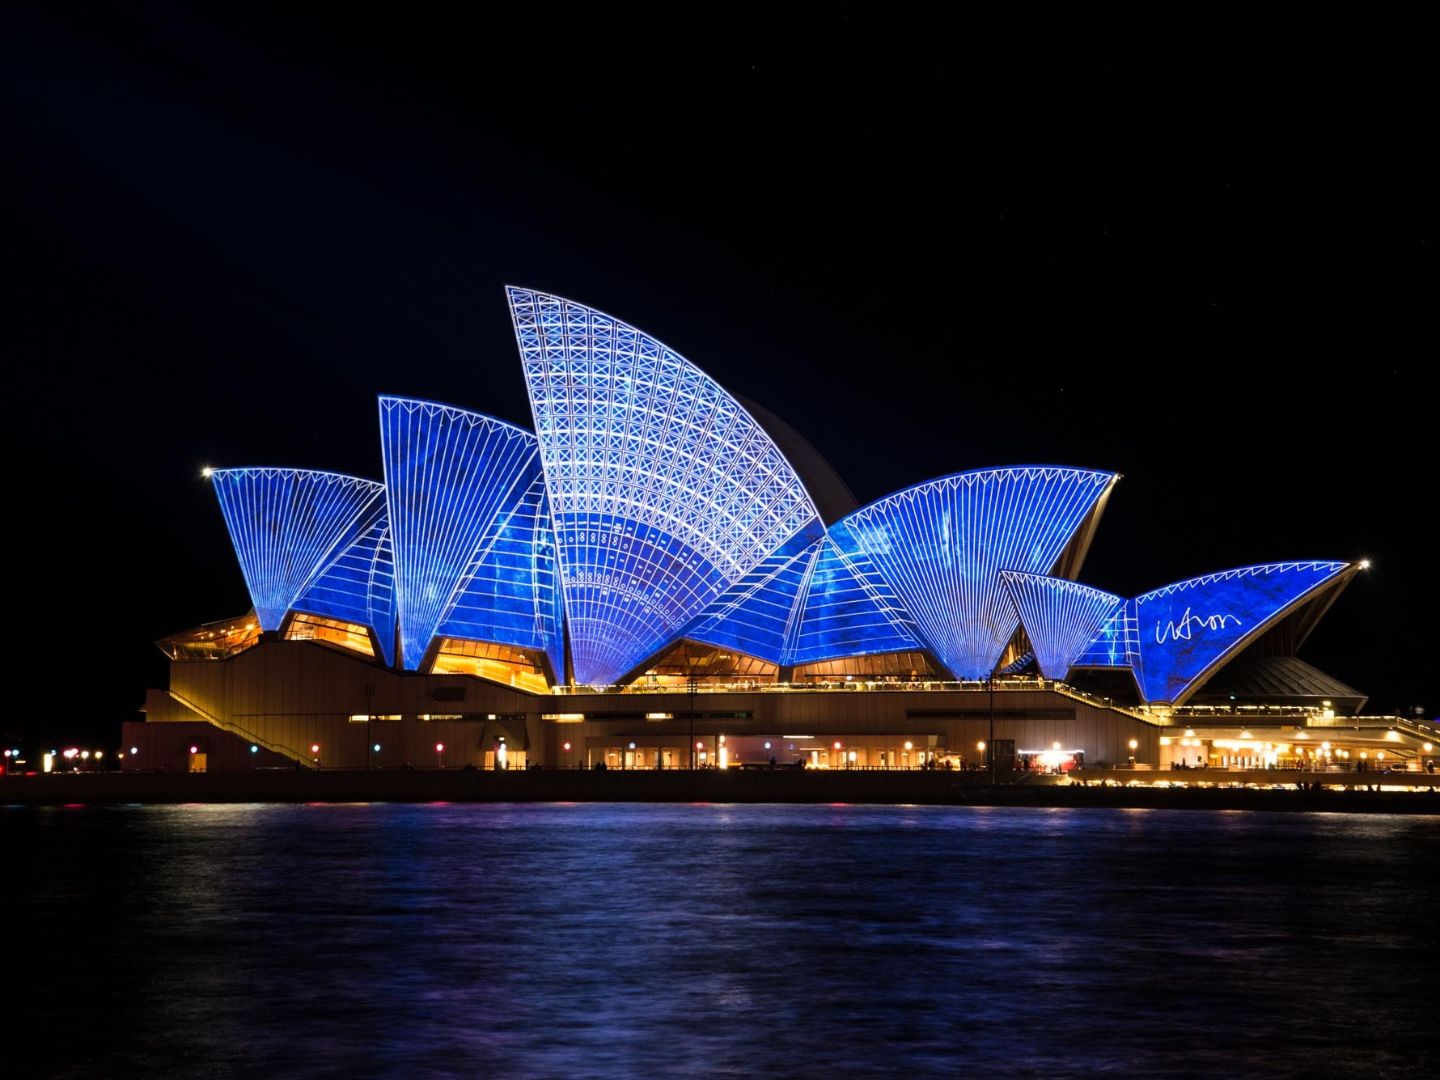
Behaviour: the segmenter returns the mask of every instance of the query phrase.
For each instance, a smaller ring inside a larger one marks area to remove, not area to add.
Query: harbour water
[[[1415,816],[1116,810],[848,806],[364,804],[0,808],[6,997],[6,1076],[292,1077],[1019,1076],[1433,1076],[1438,1072],[1436,893],[1426,882],[1440,864],[1440,819]]]

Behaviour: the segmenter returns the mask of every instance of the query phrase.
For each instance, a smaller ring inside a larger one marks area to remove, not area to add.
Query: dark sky
[[[379,475],[375,394],[425,395],[530,425],[502,284],[510,281],[574,297],[645,329],[806,433],[864,502],[947,471],[1017,462],[1105,466],[1124,472],[1083,579],[1127,595],[1202,572],[1273,559],[1371,557],[1376,568],[1353,584],[1312,639],[1305,658],[1372,694],[1372,711],[1437,704],[1430,571],[1436,456],[1428,392],[1435,340],[1434,128],[1421,78],[1432,46],[1419,29],[1353,8],[1346,12],[996,6],[993,11],[901,16],[851,5],[809,5],[791,14],[772,3],[696,12],[668,4],[502,14],[489,4],[458,20],[204,14],[186,9],[0,16],[0,90],[5,126],[13,566],[19,578],[11,725],[53,740],[112,732],[166,676],[154,637],[249,607],[202,465],[283,464]]]

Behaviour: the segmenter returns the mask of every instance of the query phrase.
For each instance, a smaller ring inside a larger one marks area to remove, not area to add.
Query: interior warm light
[[[1194,737],[1195,733],[1194,729],[1187,727],[1184,732],[1185,737]]]

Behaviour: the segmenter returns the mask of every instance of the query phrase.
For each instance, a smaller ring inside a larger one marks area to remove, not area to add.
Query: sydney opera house
[[[937,477],[860,507],[816,449],[769,411],[729,393],[697,366],[641,331],[587,306],[528,289],[506,290],[533,415],[533,432],[450,403],[380,397],[378,479],[272,464],[207,471],[253,606],[249,612],[165,638],[170,687],[149,691],[144,720],[126,725],[127,768],[365,767],[742,767],[803,764],[813,768],[1063,768],[1110,763],[1153,768],[1259,766],[1353,754],[1401,763],[1424,757],[1418,735],[1388,722],[1361,722],[1365,696],[1300,660],[1296,652],[1363,563],[1312,557],[1221,570],[1126,598],[1083,583],[1085,559],[1119,478],[1114,472],[1060,465],[1001,466]]]

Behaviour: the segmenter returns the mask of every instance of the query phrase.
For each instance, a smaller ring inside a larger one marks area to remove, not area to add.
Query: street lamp
[[[445,748],[443,742],[437,742],[435,746],[435,750],[437,758],[437,769],[443,769],[443,753]]]
[[[688,670],[687,687],[689,699],[689,736],[692,747],[694,746],[695,708],[695,698],[698,688],[696,666],[701,658],[697,656],[689,656],[688,661],[689,666]],[[695,752],[693,748],[690,757],[690,770],[695,769]]]
[[[311,745],[312,762],[317,770],[320,768],[320,761],[319,756],[321,748],[319,743],[315,743]]]
[[[995,692],[994,681],[994,674],[993,669],[989,677],[989,723],[988,742],[993,748],[994,742],[994,733],[995,713],[994,696]],[[989,780],[991,785],[995,785],[996,777],[995,773],[996,767],[995,756],[992,750],[989,756]]]
[[[372,733],[371,727],[373,718],[372,700],[375,689],[374,683],[367,682],[363,684],[362,691],[366,701],[366,734],[367,746],[373,745],[371,741]],[[367,770],[373,767],[370,752],[367,750]]]

